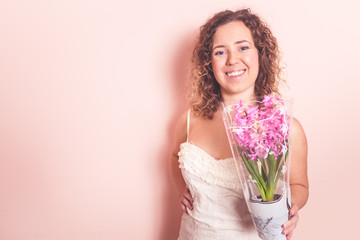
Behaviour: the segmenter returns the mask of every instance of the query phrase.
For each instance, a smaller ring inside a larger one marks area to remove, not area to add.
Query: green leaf
[[[268,185],[269,183],[270,185],[274,183],[275,176],[277,168],[276,167],[276,163],[274,153],[270,154],[269,152],[267,159],[269,166]]]
[[[250,161],[250,165],[251,165],[257,178],[260,182],[262,186],[266,189],[266,185],[265,181],[262,177],[259,171],[257,161]]]
[[[278,170],[279,167],[283,159],[282,160],[283,154],[280,154],[277,158],[276,169]]]
[[[263,159],[259,160],[261,161],[261,175],[263,179],[267,179],[267,174],[268,174],[266,170],[265,164],[265,160]]]
[[[279,170],[278,168],[277,175],[275,181],[275,186],[276,186],[278,181],[281,174],[281,172],[283,168],[283,167],[285,164],[285,162],[281,162],[283,163],[281,164]]]
[[[288,155],[289,153],[289,149],[288,149],[285,154],[284,162],[288,161],[287,160]]]
[[[276,186],[278,181],[281,174],[281,172],[285,164],[289,151],[288,149],[285,154],[284,160],[282,161],[280,166],[277,172],[277,174],[275,182],[275,186]]]
[[[243,159],[244,163],[250,174],[253,179],[254,181],[255,179],[255,184],[257,187],[261,195],[264,200],[266,199],[265,194],[265,190],[266,186],[264,181],[260,175],[257,166],[254,166],[254,162],[257,163],[254,161],[250,161],[242,154],[243,150],[240,146],[238,147],[240,154],[241,158]]]

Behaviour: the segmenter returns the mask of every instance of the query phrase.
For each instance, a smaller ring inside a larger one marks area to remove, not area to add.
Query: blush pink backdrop
[[[283,53],[283,61],[287,67],[286,74],[295,102],[295,114],[306,130],[309,146],[309,165],[310,195],[309,202],[300,213],[300,220],[294,239],[355,239],[359,212],[358,204],[359,134],[359,106],[358,102],[360,38],[358,24],[360,20],[356,1],[240,1],[236,0],[132,1],[39,0],[35,1],[3,0],[0,4],[0,240],[36,240],[40,239],[95,240],[127,239],[168,240],[176,239],[179,223],[180,212],[171,184],[168,165],[175,123],[180,114],[186,110],[186,61],[189,52],[187,47],[196,29],[215,12],[229,8],[251,7],[268,22],[277,38]]]

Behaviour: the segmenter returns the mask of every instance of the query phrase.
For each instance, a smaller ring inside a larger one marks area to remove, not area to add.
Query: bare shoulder
[[[182,142],[186,141],[187,127],[187,119],[188,111],[187,111],[183,113],[179,119],[176,125],[175,133],[176,135],[176,139]]]
[[[294,141],[298,144],[307,146],[307,141],[305,132],[300,122],[294,117],[292,121],[292,131],[291,129],[292,140]]]
[[[187,137],[187,117],[188,111],[187,111],[183,113],[179,119],[176,124],[175,131],[175,144],[172,151],[174,155],[178,155],[177,154],[180,148],[180,144],[186,141]]]

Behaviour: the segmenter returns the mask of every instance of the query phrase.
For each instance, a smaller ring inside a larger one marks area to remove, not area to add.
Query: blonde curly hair
[[[218,108],[221,100],[221,96],[220,87],[215,78],[212,69],[211,60],[214,35],[218,27],[233,21],[241,21],[249,28],[259,55],[259,72],[255,84],[255,95],[259,97],[273,93],[278,93],[278,85],[280,78],[280,74],[281,70],[279,65],[280,57],[277,41],[266,24],[256,15],[252,13],[250,9],[244,9],[235,11],[226,10],[218,13],[211,18],[200,28],[200,32],[193,51],[192,60],[192,67],[191,76],[193,83],[193,90],[190,102],[190,106],[195,115],[200,116],[206,119],[211,119]]]

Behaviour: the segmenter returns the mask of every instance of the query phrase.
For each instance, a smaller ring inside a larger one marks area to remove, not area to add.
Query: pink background
[[[188,0],[182,1],[157,0],[153,1],[124,1],[46,0],[28,1],[2,0],[0,4],[0,240],[65,239],[69,240],[154,239],[166,240],[176,239],[180,212],[170,181],[168,166],[175,121],[186,108],[186,87],[183,60],[188,57],[186,45],[197,28],[213,13],[227,8],[234,9],[244,6],[252,7],[268,22],[278,39],[287,68],[286,74],[295,102],[295,114],[306,130],[309,146],[309,178],[311,186],[309,202],[300,213],[300,220],[294,239],[354,239],[358,224],[359,176],[359,108],[358,104],[360,37],[358,24],[360,20],[356,1],[285,1]]]

